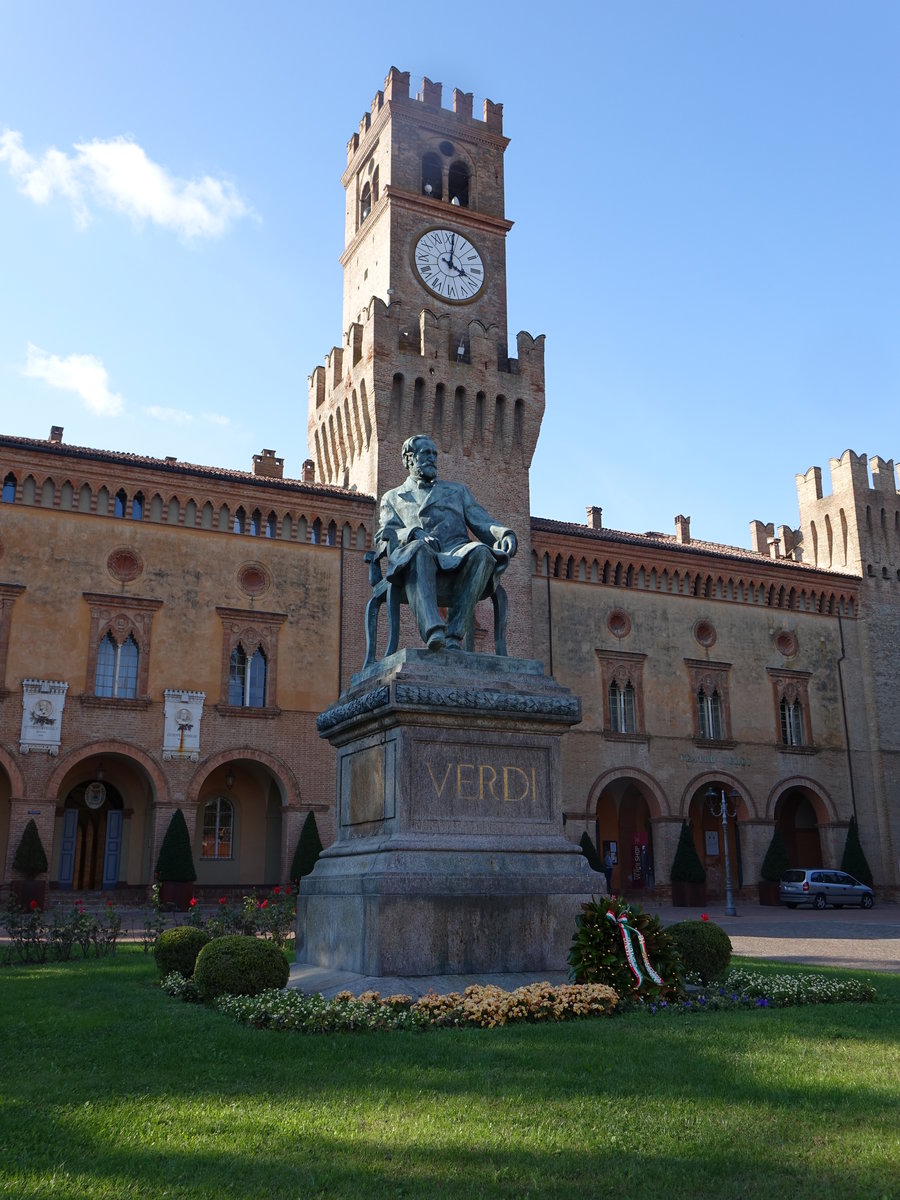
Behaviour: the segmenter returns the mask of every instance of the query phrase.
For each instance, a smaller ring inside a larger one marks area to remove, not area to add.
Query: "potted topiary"
[[[676,853],[671,867],[672,905],[679,907],[691,907],[702,906],[706,899],[706,891],[705,887],[706,871],[697,853],[688,821],[683,821]]]
[[[581,837],[580,844],[582,852],[592,870],[600,874],[604,874],[604,865],[594,844],[588,833],[584,832]]]
[[[46,880],[36,878],[48,871],[48,860],[35,822],[32,817],[26,824],[13,860],[13,869],[25,878],[13,879],[11,883],[11,891],[22,909],[44,909],[47,884]]]
[[[196,879],[189,834],[183,812],[179,807],[173,814],[162,843],[157,861],[155,874],[160,886],[160,904],[182,911],[187,909],[193,896],[193,884]]]
[[[849,824],[845,846],[841,862],[841,869],[869,887],[873,886],[873,876],[860,842],[856,817],[852,816]]]
[[[307,815],[300,834],[291,865],[289,876],[292,883],[299,888],[301,878],[311,873],[322,851],[322,846],[314,814],[311,810]]]
[[[791,865],[786,845],[780,829],[776,824],[772,838],[760,869],[761,878],[758,884],[759,900],[760,905],[777,905],[779,901],[779,882]]]

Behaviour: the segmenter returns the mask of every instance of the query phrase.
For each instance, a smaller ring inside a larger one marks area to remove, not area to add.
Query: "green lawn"
[[[256,1032],[165,996],[157,986],[153,960],[128,946],[110,960],[0,970],[0,1197],[288,1200],[301,1197],[532,1198],[672,1198],[868,1200],[900,1196],[900,976],[872,976],[883,1002],[663,1019],[632,1016],[548,1027],[317,1036]]]

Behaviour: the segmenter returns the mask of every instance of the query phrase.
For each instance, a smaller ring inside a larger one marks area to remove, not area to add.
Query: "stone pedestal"
[[[404,649],[352,679],[350,688],[319,719],[319,732],[337,748],[337,841],[321,855],[312,874],[302,881],[298,900],[297,961],[378,976],[564,970],[580,904],[596,889],[596,878],[577,846],[562,836],[559,737],[581,718],[579,699],[544,675],[538,661],[459,653]]]

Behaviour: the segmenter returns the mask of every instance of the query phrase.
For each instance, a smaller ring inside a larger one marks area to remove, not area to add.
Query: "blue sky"
[[[66,442],[246,469],[262,446],[274,448],[295,478],[306,455],[306,377],[340,338],[344,147],[391,65],[444,83],[504,103],[506,170],[510,331],[547,335],[547,412],[532,472],[532,509],[538,515],[583,522],[586,505],[600,504],[611,528],[673,532],[675,513],[691,515],[693,536],[746,546],[750,519],[797,524],[795,475],[847,449],[900,459],[896,403],[900,388],[900,177],[896,125],[900,102],[900,6],[893,2],[636,0],[535,8],[499,3],[310,6],[280,2],[78,3],[1,0],[0,22],[0,430],[45,438],[52,423],[64,425]]]

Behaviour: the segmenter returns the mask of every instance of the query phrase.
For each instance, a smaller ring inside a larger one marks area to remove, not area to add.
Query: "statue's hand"
[[[516,535],[510,532],[497,543],[496,549],[510,558],[516,554],[518,546]]]

